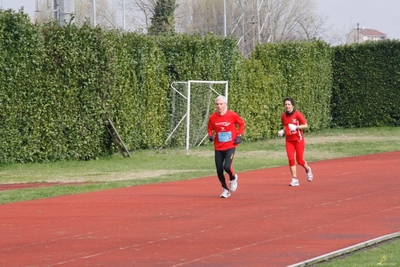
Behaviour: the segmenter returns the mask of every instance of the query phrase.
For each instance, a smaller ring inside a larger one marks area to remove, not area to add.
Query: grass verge
[[[46,163],[16,164],[1,166],[0,173],[0,184],[25,183],[44,183],[61,182],[69,185],[19,189],[0,192],[0,204],[29,200],[115,188],[186,179],[192,179],[206,176],[215,175],[213,146],[210,142],[202,146],[193,148],[188,151],[182,149],[144,150],[131,152],[131,158],[124,158],[118,154],[106,159],[87,161],[69,161]],[[400,127],[379,127],[375,128],[351,129],[330,129],[314,133],[306,133],[306,140],[307,146],[305,156],[308,162],[338,158],[400,150]],[[284,146],[284,139],[277,138],[271,140],[252,142],[244,142],[238,147],[235,157],[235,169],[240,172],[286,165],[287,161]]]

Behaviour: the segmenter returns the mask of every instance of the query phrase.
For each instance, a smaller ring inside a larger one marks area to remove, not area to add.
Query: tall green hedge
[[[62,27],[52,23],[42,26],[31,24],[28,17],[22,13],[0,12],[1,41],[0,46],[1,60],[0,81],[1,85],[0,98],[1,112],[6,116],[0,116],[0,140],[2,147],[0,151],[0,162],[37,162],[74,159],[87,160],[106,156],[116,150],[104,125],[105,118],[111,118],[130,150],[160,146],[166,135],[167,119],[167,94],[169,85],[165,71],[165,59],[157,41],[140,34],[124,34],[91,27],[87,24],[80,28],[72,24]]]
[[[158,37],[159,44],[165,56],[167,67],[166,72],[170,81],[206,80],[230,80],[233,76],[233,70],[239,55],[236,49],[236,41],[232,38],[224,38],[213,35],[200,36],[202,35],[173,35],[175,36]]]
[[[55,112],[47,104],[43,98],[44,94],[46,93],[43,89],[42,68],[45,63],[45,57],[42,37],[38,32],[36,26],[31,24],[26,14],[20,13],[15,13],[10,10],[0,12],[0,104],[2,116],[0,116],[0,162],[19,162],[36,161],[40,160],[44,157],[43,153],[47,153],[48,146],[43,143],[43,132],[49,131],[46,116],[49,112]]]
[[[152,148],[161,146],[166,137],[168,124],[167,103],[167,96],[169,88],[169,83],[165,71],[166,61],[163,52],[159,46],[156,38],[149,38],[143,35],[134,33],[130,34],[122,34],[119,32],[112,32],[107,37],[111,42],[109,49],[118,49],[109,55],[109,59],[114,61],[115,67],[112,73],[114,82],[108,89],[111,95],[112,106],[110,108],[109,112],[114,114],[112,118],[117,129],[130,150]]]
[[[337,126],[356,127],[399,124],[399,80],[400,42],[392,41],[332,48],[322,41],[276,43],[259,45],[249,60],[242,57],[237,48],[235,39],[211,35],[199,36],[185,35],[153,36],[94,28],[87,24],[79,28],[72,24],[62,27],[52,23],[41,26],[31,23],[26,14],[0,10],[0,145],[0,163],[25,162],[39,162],[59,160],[86,160],[104,157],[117,151],[104,125],[105,119],[110,117],[130,151],[162,147],[172,126],[171,115],[173,110],[171,82],[193,80],[223,80],[229,82],[229,108],[239,113],[246,120],[247,128],[244,139],[250,141],[272,138],[280,128],[280,116],[283,111],[283,97],[290,96],[297,100],[296,108],[305,114],[312,131],[330,127],[332,122]],[[173,145],[182,145],[185,138],[183,130]],[[202,110],[196,110],[196,116],[202,116]],[[195,103],[204,99],[194,99]]]
[[[398,104],[400,100],[400,42],[396,40],[390,40],[386,41],[375,42],[334,47],[333,70],[333,95],[331,107],[332,111],[334,125],[344,127],[362,127],[388,125],[400,125],[400,107]]]
[[[103,102],[107,97],[105,90],[108,82],[110,69],[106,55],[107,48],[101,29],[90,29],[87,25],[81,28],[71,25],[60,27],[55,24],[50,24],[41,29],[45,56],[45,62],[41,76],[44,82],[40,89],[43,91],[42,104],[46,106],[46,114],[40,115],[47,121],[43,128],[41,143],[47,147],[46,151],[51,151],[51,156],[57,159],[91,159],[103,156],[107,150],[107,137],[104,133],[104,126],[101,121],[105,113]]]
[[[171,109],[171,82],[193,80],[229,80],[229,107],[241,114],[247,123],[246,141],[273,137],[280,124],[281,102],[290,81],[285,80],[286,70],[282,65],[285,49],[295,49],[298,44],[292,44],[285,48],[267,46],[259,48],[258,56],[250,60],[244,59],[236,49],[236,40],[212,35],[200,36],[179,35],[165,36],[146,36],[142,34],[106,30],[85,25],[79,28],[72,24],[62,27],[52,23],[41,26],[30,23],[26,14],[1,11],[1,33],[3,37],[0,47],[2,70],[0,74],[2,113],[0,135],[3,148],[0,153],[0,162],[36,162],[75,159],[85,160],[103,157],[116,151],[104,125],[105,118],[111,118],[124,141],[130,150],[153,148],[162,146],[171,127],[170,117]],[[309,58],[314,53],[324,55],[317,47],[309,46],[295,62],[287,58],[285,65],[296,66],[301,65],[301,56],[319,65],[323,57]],[[281,61],[280,65],[274,64],[274,48],[278,53]],[[306,75],[315,75],[312,70]],[[302,74],[293,72],[294,77]],[[315,98],[307,97],[310,102]]]
[[[273,85],[273,90],[266,96],[269,101],[269,105],[275,114],[274,115],[275,119],[283,110],[283,99],[287,96],[293,97],[296,101],[296,108],[303,112],[308,121],[309,127],[312,131],[329,127],[331,123],[330,107],[332,82],[331,49],[326,43],[320,41],[308,42],[296,42],[277,43],[261,45],[256,48],[252,58],[260,61],[264,70],[264,76],[269,77]],[[273,128],[276,129],[277,119],[273,121]]]
[[[242,116],[246,123],[246,131],[244,137],[246,141],[263,140],[275,136],[280,126],[279,108],[282,100],[280,96],[278,76],[270,75],[266,73],[261,60],[253,59],[251,60],[243,60],[237,68],[235,77],[232,83],[232,88],[230,96],[231,107]]]
[[[188,35],[175,35],[158,37],[159,45],[162,49],[166,59],[166,72],[170,84],[173,82],[185,82],[189,80],[214,81],[228,81],[230,93],[229,98],[234,87],[230,82],[234,76],[234,69],[240,59],[240,56],[236,48],[236,41],[232,38],[223,38],[218,36],[212,35],[201,36],[201,35],[192,36]],[[191,112],[190,117],[192,129],[197,129],[190,132],[191,141],[200,141],[206,134],[205,110],[211,106],[211,111],[214,111],[213,98],[209,94],[208,86],[200,88],[202,89],[197,88],[197,94],[191,93]],[[177,108],[176,94],[169,86],[168,103],[169,105],[166,113],[170,115],[170,125],[166,132],[170,132],[175,128]],[[177,128],[169,142],[168,145],[179,146],[184,146],[186,143],[186,123]],[[215,87],[214,90],[222,90],[218,93],[224,93],[221,87]],[[187,96],[187,90],[181,89],[183,94]],[[195,91],[193,87],[191,92]],[[207,104],[210,100],[210,105]]]
[[[231,67],[238,56],[234,40],[213,36],[184,36],[154,37],[136,33],[124,33],[117,31],[110,31],[85,25],[79,28],[72,24],[62,27],[52,23],[41,26],[30,23],[26,14],[8,12],[1,12],[1,32],[3,36],[0,48],[2,70],[0,74],[2,111],[7,117],[1,117],[0,135],[3,148],[0,152],[0,162],[37,162],[74,159],[87,160],[106,156],[116,150],[104,125],[105,118],[111,118],[129,150],[153,148],[162,146],[167,136],[169,128],[169,98],[171,81],[179,79],[228,80],[234,75]],[[178,71],[180,75],[175,75],[172,70]]]

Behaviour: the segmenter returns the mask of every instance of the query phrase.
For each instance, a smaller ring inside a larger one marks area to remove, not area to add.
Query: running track
[[[290,177],[287,167],[283,167],[240,173],[238,190],[228,199],[219,199],[221,189],[215,176],[191,180],[110,190],[17,203],[0,205],[0,266],[217,266],[287,266],[385,235],[400,231],[400,151],[387,153],[310,163],[315,177],[312,183],[307,183],[304,172],[300,173],[300,187],[289,187]]]

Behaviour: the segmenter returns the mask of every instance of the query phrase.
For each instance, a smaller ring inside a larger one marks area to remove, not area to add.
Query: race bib
[[[283,127],[285,128],[285,134],[286,136],[290,135],[297,134],[297,130],[291,131],[289,127],[287,126]]]
[[[228,142],[232,141],[232,133],[230,132],[219,132],[218,135],[218,140],[221,142]]]

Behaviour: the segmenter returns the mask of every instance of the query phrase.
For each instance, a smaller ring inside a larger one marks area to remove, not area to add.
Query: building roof
[[[386,34],[376,30],[372,29],[368,29],[362,28],[364,29],[359,29],[359,33],[364,35],[367,36],[386,36]]]

